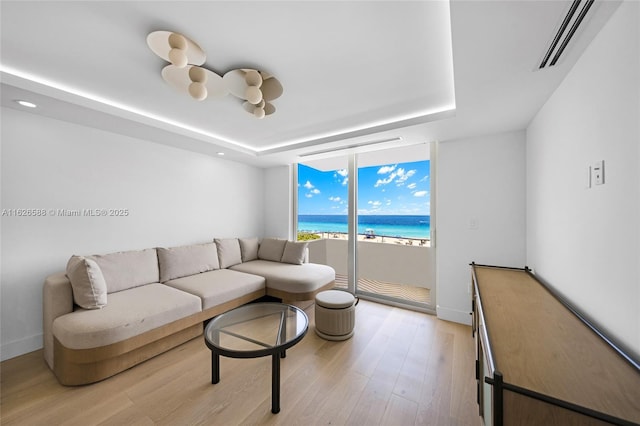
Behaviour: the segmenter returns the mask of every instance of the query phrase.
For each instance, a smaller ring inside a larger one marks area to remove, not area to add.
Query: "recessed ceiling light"
[[[226,154],[223,152],[217,152],[217,155],[219,156],[223,156]]]
[[[36,104],[23,100],[16,100],[15,102],[22,106],[30,108],[36,108],[37,106]]]

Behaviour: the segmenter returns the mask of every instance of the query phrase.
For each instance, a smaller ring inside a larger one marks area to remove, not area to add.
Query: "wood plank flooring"
[[[102,382],[81,387],[65,387],[59,384],[42,359],[41,350],[0,363],[0,424],[5,425],[269,425],[473,425],[480,425],[475,397],[474,350],[470,327],[439,320],[434,316],[361,300],[356,309],[356,329],[353,338],[340,342],[325,341],[315,334],[313,326],[314,308],[312,302],[304,306],[311,322],[309,331],[303,340],[288,351],[281,364],[281,413],[271,414],[271,361],[269,357],[254,359],[232,359],[221,357],[221,382],[215,385],[210,384],[210,352],[200,337]]]
[[[357,286],[360,291],[386,296],[401,301],[408,301],[415,302],[427,305],[431,304],[430,290],[426,288],[414,286],[392,283],[363,278],[359,278]],[[348,275],[336,274],[335,283],[335,288],[348,289]]]

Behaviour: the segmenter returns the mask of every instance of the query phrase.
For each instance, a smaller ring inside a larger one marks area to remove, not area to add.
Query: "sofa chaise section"
[[[231,266],[232,270],[261,276],[266,279],[266,294],[287,301],[295,301],[312,300],[317,293],[335,287],[335,271],[330,267],[326,265],[307,263],[296,265],[259,259]]]

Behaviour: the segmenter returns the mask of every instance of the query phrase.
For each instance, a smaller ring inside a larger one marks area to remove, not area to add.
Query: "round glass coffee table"
[[[272,355],[272,412],[277,414],[280,410],[280,358],[286,357],[286,350],[300,341],[305,335],[308,330],[308,317],[302,310],[296,307],[280,303],[253,303],[239,307],[215,317],[207,324],[204,334],[206,346],[212,351],[211,361],[212,367],[212,385],[220,382],[220,355],[235,358],[254,358]]]

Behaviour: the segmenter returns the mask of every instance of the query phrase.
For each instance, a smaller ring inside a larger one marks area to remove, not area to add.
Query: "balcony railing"
[[[435,309],[435,258],[433,249],[429,245],[411,244],[406,243],[407,238],[402,238],[404,243],[395,242],[382,244],[359,235],[357,249],[358,278],[357,291],[362,294],[377,296],[397,302],[418,305],[427,309]],[[348,251],[346,238],[329,238],[310,241],[310,261],[325,264],[333,267],[336,271],[338,287],[346,287]]]

